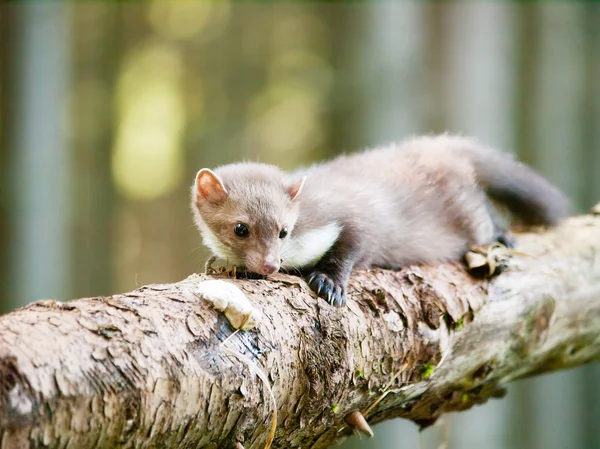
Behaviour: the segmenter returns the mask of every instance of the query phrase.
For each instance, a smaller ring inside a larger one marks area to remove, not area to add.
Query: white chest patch
[[[281,256],[283,259],[283,268],[299,268],[308,267],[318,262],[321,258],[332,246],[338,237],[341,231],[341,226],[336,222],[332,222],[322,227],[312,230],[300,236],[290,238],[285,244],[281,251]]]

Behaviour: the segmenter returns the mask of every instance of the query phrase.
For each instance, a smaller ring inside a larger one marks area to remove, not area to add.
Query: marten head
[[[305,177],[299,180],[289,180],[286,174],[274,166],[255,163],[241,163],[218,167],[214,172],[206,168],[199,171],[192,189],[192,208],[197,226],[203,238],[204,243],[218,256],[227,260],[231,263],[244,266],[250,271],[265,275],[278,271],[281,265],[280,250],[291,234],[298,217],[299,210],[298,197],[304,184]]]

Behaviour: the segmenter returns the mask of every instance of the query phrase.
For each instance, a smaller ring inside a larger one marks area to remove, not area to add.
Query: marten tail
[[[492,199],[507,206],[512,214],[516,215],[525,225],[556,225],[569,214],[569,203],[565,195],[557,188],[533,170],[524,164],[514,160],[510,155],[489,149],[481,148],[471,148],[466,151],[472,163],[479,181]]]

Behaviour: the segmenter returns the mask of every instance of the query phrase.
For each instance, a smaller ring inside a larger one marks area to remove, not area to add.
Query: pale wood
[[[345,423],[345,416],[356,410],[364,411],[369,424],[400,416],[427,426],[446,411],[462,410],[503,394],[502,385],[513,379],[591,362],[600,357],[600,216],[575,217],[555,230],[518,236],[518,251],[502,274],[489,281],[473,279],[458,262],[431,267],[408,267],[398,272],[378,270],[354,273],[349,287],[350,297],[347,308],[337,309],[314,297],[300,278],[279,274],[271,280],[235,280],[265,317],[256,329],[235,334],[227,344],[262,368],[270,381],[278,407],[278,424],[273,447],[325,448],[352,432]],[[194,275],[176,284],[146,286],[129,293],[103,298],[78,299],[64,304],[44,300],[0,317],[0,448],[38,447],[83,448],[89,447],[186,448],[264,447],[271,423],[270,399],[263,383],[240,358],[229,355],[220,344],[233,332],[225,318],[195,293],[198,283],[211,277]]]

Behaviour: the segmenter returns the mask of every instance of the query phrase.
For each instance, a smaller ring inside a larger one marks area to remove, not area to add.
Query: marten
[[[555,187],[530,168],[506,154],[485,146],[474,139],[444,134],[411,138],[400,143],[346,155],[290,173],[272,165],[248,162],[220,166],[213,171],[205,168],[198,172],[192,190],[192,208],[197,226],[206,245],[215,255],[255,273],[269,275],[281,269],[297,270],[306,275],[309,286],[319,297],[336,306],[345,305],[347,283],[352,269],[375,266],[394,269],[413,264],[425,264],[460,259],[472,245],[489,245],[496,241],[509,245],[513,238],[497,205],[501,205],[526,225],[555,225],[567,215],[569,207],[566,197]]]

